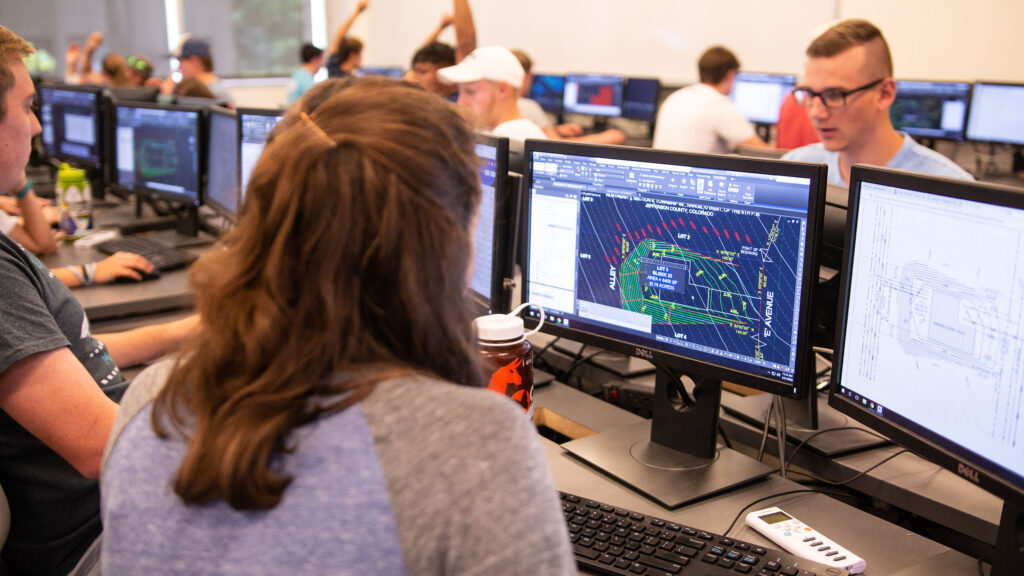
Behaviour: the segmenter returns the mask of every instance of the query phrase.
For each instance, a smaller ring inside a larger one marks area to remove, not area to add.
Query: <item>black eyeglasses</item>
[[[841,108],[847,105],[847,97],[858,92],[870,89],[884,81],[886,78],[881,78],[861,86],[850,90],[828,89],[821,92],[817,92],[804,87],[797,87],[792,90],[792,93],[799,104],[806,107],[810,107],[815,98],[820,98],[826,108]]]

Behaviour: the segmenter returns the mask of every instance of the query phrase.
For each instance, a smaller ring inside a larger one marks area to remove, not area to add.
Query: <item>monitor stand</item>
[[[782,399],[785,407],[786,419],[785,431],[787,442],[798,445],[817,433],[835,428],[852,427],[860,430],[841,430],[821,434],[808,441],[805,446],[829,458],[890,443],[871,434],[870,430],[828,406],[827,398],[818,394],[813,389],[807,399],[802,400]],[[753,426],[762,427],[772,400],[772,394],[758,394],[747,396],[729,394],[723,400],[723,408],[729,414]],[[776,426],[771,422],[769,429],[774,438]]]
[[[656,377],[652,420],[600,433],[566,443],[561,446],[579,459],[612,476],[670,509],[764,478],[773,472],[769,466],[717,444],[718,421],[721,398],[721,382],[713,379],[702,379],[693,386],[692,402],[684,390],[681,373],[660,367]]]
[[[1008,501],[1004,502],[991,568],[990,576],[1018,576],[1024,573],[1024,513]]]

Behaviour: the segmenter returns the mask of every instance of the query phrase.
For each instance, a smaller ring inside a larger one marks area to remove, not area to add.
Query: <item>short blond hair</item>
[[[11,61],[15,59],[21,59],[35,52],[34,47],[28,42],[0,24],[0,122],[6,117],[6,94],[14,86],[14,77],[11,67]]]

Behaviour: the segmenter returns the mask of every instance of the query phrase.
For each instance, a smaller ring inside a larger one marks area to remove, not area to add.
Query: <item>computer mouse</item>
[[[126,276],[117,277],[112,283],[118,284],[129,283],[135,283],[145,281],[159,279],[161,276],[161,272],[155,268],[150,272],[146,272],[136,269],[137,272],[142,276],[141,280],[136,280],[133,278]]]

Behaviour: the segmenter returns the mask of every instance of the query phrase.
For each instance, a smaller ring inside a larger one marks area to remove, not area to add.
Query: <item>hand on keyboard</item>
[[[152,274],[155,269],[153,265],[143,257],[137,254],[126,252],[117,252],[111,256],[97,263],[94,282],[100,284],[110,283],[120,278],[126,278],[137,281],[143,280],[144,276]]]

